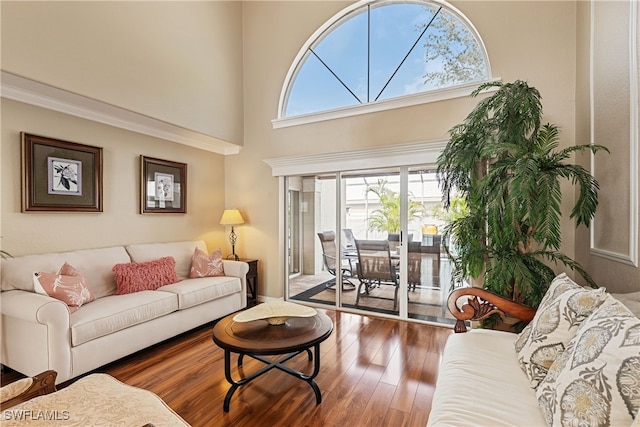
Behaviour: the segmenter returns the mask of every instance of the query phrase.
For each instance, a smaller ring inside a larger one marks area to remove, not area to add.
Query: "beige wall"
[[[280,265],[282,257],[279,252],[278,179],[270,176],[270,169],[262,160],[276,157],[357,149],[445,138],[449,128],[463,120],[477,100],[458,99],[288,128],[273,130],[270,121],[277,116],[278,101],[284,78],[299,49],[319,26],[350,3],[330,2],[249,2],[244,5],[245,140],[243,153],[226,159],[227,170],[226,181],[228,203],[245,207],[252,217],[252,228],[243,230],[244,252],[263,260],[260,293],[270,297],[282,297],[284,270]],[[457,1],[452,3],[472,21],[483,38],[488,50],[494,76],[501,77],[503,81],[526,80],[540,90],[544,98],[545,120],[560,125],[562,145],[574,143],[576,9],[574,2],[509,2]],[[568,221],[561,225],[564,237],[563,252],[574,257],[574,226]],[[573,201],[573,193],[567,185],[565,193],[566,209]]]
[[[224,206],[224,163],[223,156],[168,142],[21,103],[2,99],[1,157],[2,249],[15,255],[100,247],[132,243],[204,239],[211,250],[221,246],[224,252],[229,251],[224,228],[218,225]],[[21,213],[20,156],[20,131],[63,140],[102,147],[104,168],[103,213]],[[187,163],[187,214],[139,214],[140,155]]]
[[[230,252],[226,230],[217,223],[225,207],[224,164],[223,156],[58,113],[3,99],[1,129],[1,200],[2,248],[16,255],[141,242],[171,241],[204,238],[211,250],[220,246],[225,253]],[[238,2],[19,2],[1,1],[2,70],[182,127],[241,145],[243,140],[242,83],[242,4]],[[104,213],[20,213],[20,131],[102,147],[104,151]],[[188,163],[187,214],[139,215],[139,200],[139,155]]]
[[[242,104],[242,51],[241,2],[143,1],[139,2],[45,1],[27,2],[2,1],[2,69],[6,71],[215,137],[239,145],[243,139]]]
[[[263,160],[276,157],[359,149],[446,138],[448,128],[460,122],[475,105],[475,100],[457,99],[301,126],[274,130],[270,121],[276,117],[280,92],[287,72],[299,49],[320,25],[352,2],[323,1],[185,2],[1,2],[2,35],[2,69],[244,146],[239,155],[222,157],[191,148],[7,100],[2,101],[1,163],[2,247],[17,254],[111,245],[139,241],[158,241],[205,237],[211,249],[220,245],[227,253],[226,231],[217,224],[223,207],[239,207],[248,223],[237,227],[239,255],[260,259],[260,295],[277,299],[283,295],[284,272],[282,265],[278,180]],[[585,61],[584,4],[567,1],[452,1],[475,24],[487,47],[494,75],[506,82],[522,78],[538,88],[542,94],[546,120],[560,125],[562,146],[589,141],[585,116]],[[18,132],[23,131],[100,146],[105,148],[105,212],[101,214],[24,214],[19,212]],[[138,156],[142,154],[181,161],[189,164],[189,213],[185,215],[151,216],[137,214]],[[577,231],[568,219],[562,223],[563,252],[579,258],[602,281],[614,276],[638,286],[638,268],[620,269],[617,263],[584,257],[584,230]],[[565,185],[565,213],[575,198],[571,189]],[[81,230],[70,239],[68,230]],[[617,188],[607,188],[613,195]]]
[[[595,93],[593,113],[594,121],[594,142],[609,147],[611,155],[597,155],[594,160],[596,177],[600,183],[600,203],[593,227],[593,243],[589,230],[581,228],[575,237],[576,260],[585,266],[598,284],[616,292],[640,291],[640,269],[632,263],[637,262],[629,248],[633,244],[640,245],[640,234],[636,228],[635,235],[629,220],[633,218],[630,207],[635,203],[637,209],[640,181],[636,171],[635,177],[631,162],[640,163],[640,152],[636,151],[634,160],[632,146],[637,143],[631,130],[630,91],[630,74],[629,41],[636,37],[636,46],[640,46],[640,35],[629,32],[629,2],[598,2],[595,11],[596,33],[602,36],[594,39],[594,51],[597,59],[605,58],[606,64],[595,62],[594,85]],[[591,3],[582,1],[578,6],[576,97],[576,134],[581,141],[589,141],[591,137],[590,76],[591,22]],[[579,157],[579,163],[586,168],[590,168],[590,157],[585,155]],[[603,252],[614,257],[602,256]],[[637,105],[635,112],[637,117],[639,109]],[[640,129],[636,129],[636,139]]]

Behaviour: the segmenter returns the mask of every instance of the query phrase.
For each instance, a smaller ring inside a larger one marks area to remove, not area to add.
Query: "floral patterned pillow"
[[[203,251],[196,247],[192,259],[192,264],[189,278],[211,277],[216,276],[225,276],[222,259],[222,253],[220,248],[212,252],[209,256]]]
[[[549,425],[630,426],[640,407],[640,320],[636,317],[622,304],[614,298],[608,295],[604,303],[585,320],[563,354],[550,368],[548,374],[536,391],[536,395]]]
[[[528,377],[531,385],[534,390],[545,377],[550,366],[562,353],[582,322],[603,302],[606,296],[604,288],[594,289],[581,287],[563,273],[556,277],[552,282],[541,302],[532,321],[519,335],[515,343],[515,347],[520,365]]]
[[[44,294],[64,302],[71,314],[84,304],[96,300],[90,288],[85,284],[85,279],[77,270],[66,262],[57,273],[36,272],[33,277],[34,289],[37,293]]]

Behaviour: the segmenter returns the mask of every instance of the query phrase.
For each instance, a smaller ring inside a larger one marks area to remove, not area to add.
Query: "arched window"
[[[416,94],[439,93],[437,99],[468,95],[475,86],[492,78],[484,44],[472,24],[455,8],[443,1],[407,0],[399,1],[377,0],[363,0],[340,12],[319,29],[305,44],[291,66],[280,97],[279,119],[337,110],[350,111],[347,115],[358,114],[353,108],[412,97],[413,101],[402,106],[426,102],[425,98],[417,101]],[[466,87],[464,94],[446,95],[447,89]],[[388,102],[379,109],[395,108]]]

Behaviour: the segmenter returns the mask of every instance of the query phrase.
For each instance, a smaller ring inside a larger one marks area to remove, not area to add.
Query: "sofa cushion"
[[[552,365],[546,378],[541,382],[536,394],[541,407],[544,411],[549,425],[581,425],[587,421],[591,425],[629,426],[640,407],[640,320],[636,317],[620,302],[608,295],[606,301],[583,322],[574,338],[570,342],[564,354]]]
[[[34,286],[36,293],[47,295],[64,302],[67,306],[70,313],[75,311],[81,306],[96,299],[90,289],[86,286],[85,279],[82,275],[67,275],[41,272],[37,272],[33,274]]]
[[[530,388],[528,379],[521,369],[513,351],[514,334],[506,332],[481,329],[475,329],[466,333],[452,334],[448,338],[440,365],[436,387],[428,422],[428,426],[517,426],[521,425],[536,426],[546,425],[543,415],[538,406],[534,390]]]
[[[220,247],[209,255],[205,252],[196,247],[193,254],[191,268],[189,277],[192,278],[206,277],[225,276],[222,258],[222,253]]]
[[[97,338],[168,314],[178,309],[178,300],[175,294],[166,292],[154,291],[143,291],[124,295],[113,295],[98,299],[92,303],[82,307],[71,315],[71,329],[72,345],[76,346]]]
[[[176,265],[176,272],[179,279],[185,279],[189,278],[193,253],[196,247],[206,252],[207,248],[205,242],[201,240],[199,241],[190,241],[159,243],[155,243],[128,245],[126,249],[130,256],[132,261],[137,262],[144,262],[162,258],[160,257],[171,256],[175,259]]]
[[[112,270],[116,278],[117,290],[116,294],[120,295],[137,292],[145,290],[154,290],[162,286],[178,282],[179,280],[175,271],[175,260],[171,257],[163,257],[156,260],[137,263],[116,264]]]
[[[570,279],[563,273],[553,280],[541,302],[533,319],[519,335],[515,345],[519,362],[523,370],[529,378],[531,387],[536,388],[546,375],[549,368],[555,359],[559,357],[575,334],[579,326],[606,298],[605,288],[595,289],[581,287]]]
[[[164,286],[157,290],[172,293],[178,295],[178,303],[179,309],[185,309],[194,306],[232,294],[241,292],[241,281],[236,277],[218,276],[183,280],[178,283]]]
[[[1,279],[3,291],[8,290],[19,289],[34,292],[32,276],[34,272],[56,272],[64,262],[68,262],[81,272],[84,276],[88,285],[97,299],[109,295],[115,294],[116,285],[112,271],[113,265],[132,261],[123,246],[106,248],[80,250],[74,251],[21,256],[16,258],[2,259],[2,272]]]

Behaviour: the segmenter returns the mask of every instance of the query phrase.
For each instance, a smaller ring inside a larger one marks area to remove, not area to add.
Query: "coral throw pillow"
[[[192,259],[192,264],[189,278],[211,277],[216,276],[224,276],[224,272],[221,249],[219,248],[211,253],[209,256],[203,251],[196,247]]]
[[[33,277],[34,289],[37,293],[44,294],[64,302],[67,306],[70,313],[74,312],[81,306],[96,299],[91,290],[85,283],[85,279],[77,270],[66,262],[57,273],[36,272]]]
[[[138,263],[130,263],[116,264],[112,269],[115,276],[117,288],[116,294],[119,295],[132,293],[147,290],[154,290],[162,286],[179,282],[175,269],[175,259],[172,257],[164,257],[156,260]]]

